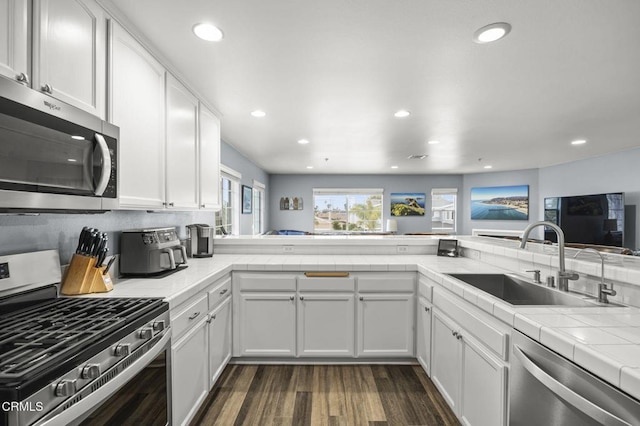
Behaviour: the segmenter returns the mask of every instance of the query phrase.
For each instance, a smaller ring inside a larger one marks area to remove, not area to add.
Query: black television
[[[619,247],[624,247],[625,212],[624,193],[613,193],[597,194],[544,198],[544,219],[557,225],[564,231],[566,243],[588,244]],[[557,243],[557,237],[554,231],[545,227],[544,239]]]

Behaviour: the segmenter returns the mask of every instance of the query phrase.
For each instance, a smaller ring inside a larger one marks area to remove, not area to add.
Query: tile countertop
[[[640,309],[633,307],[516,307],[443,274],[468,272],[505,273],[503,269],[470,258],[451,258],[423,255],[396,255],[392,256],[370,255],[237,255],[218,255],[208,259],[190,259],[187,269],[161,279],[132,279],[119,281],[112,292],[86,295],[90,297],[164,297],[172,309],[203,290],[215,280],[234,270],[273,271],[419,271],[449,290],[610,383],[640,400]]]

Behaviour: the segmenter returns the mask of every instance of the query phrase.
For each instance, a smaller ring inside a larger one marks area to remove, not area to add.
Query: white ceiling
[[[486,171],[483,167],[490,164],[493,171],[537,168],[640,146],[640,0],[186,0],[112,0],[117,7],[207,101],[222,113],[222,138],[269,173],[469,173]],[[513,28],[507,38],[482,46],[472,41],[474,30],[494,22],[509,22]],[[197,22],[212,22],[223,30],[226,38],[217,44],[196,39],[191,30]],[[398,109],[409,109],[413,115],[400,120],[392,115]],[[249,114],[256,109],[266,110],[267,116],[258,120]],[[425,160],[408,160],[409,154],[429,154]],[[570,146],[573,139],[587,139],[585,146]],[[303,137],[311,142],[304,146],[295,143]],[[439,145],[427,145],[433,139],[441,141]]]

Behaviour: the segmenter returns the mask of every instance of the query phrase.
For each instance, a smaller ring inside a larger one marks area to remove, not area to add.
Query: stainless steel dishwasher
[[[519,332],[514,330],[512,350],[510,385],[510,425],[514,426],[535,425],[556,426],[589,425],[640,425],[640,402],[584,370],[573,363]]]

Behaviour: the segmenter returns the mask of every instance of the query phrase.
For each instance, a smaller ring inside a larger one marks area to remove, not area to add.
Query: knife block
[[[96,258],[77,254],[74,254],[62,282],[61,293],[65,295],[75,295],[102,292],[107,292],[113,290],[113,284],[109,273],[103,275],[105,268],[104,266],[96,267]]]

